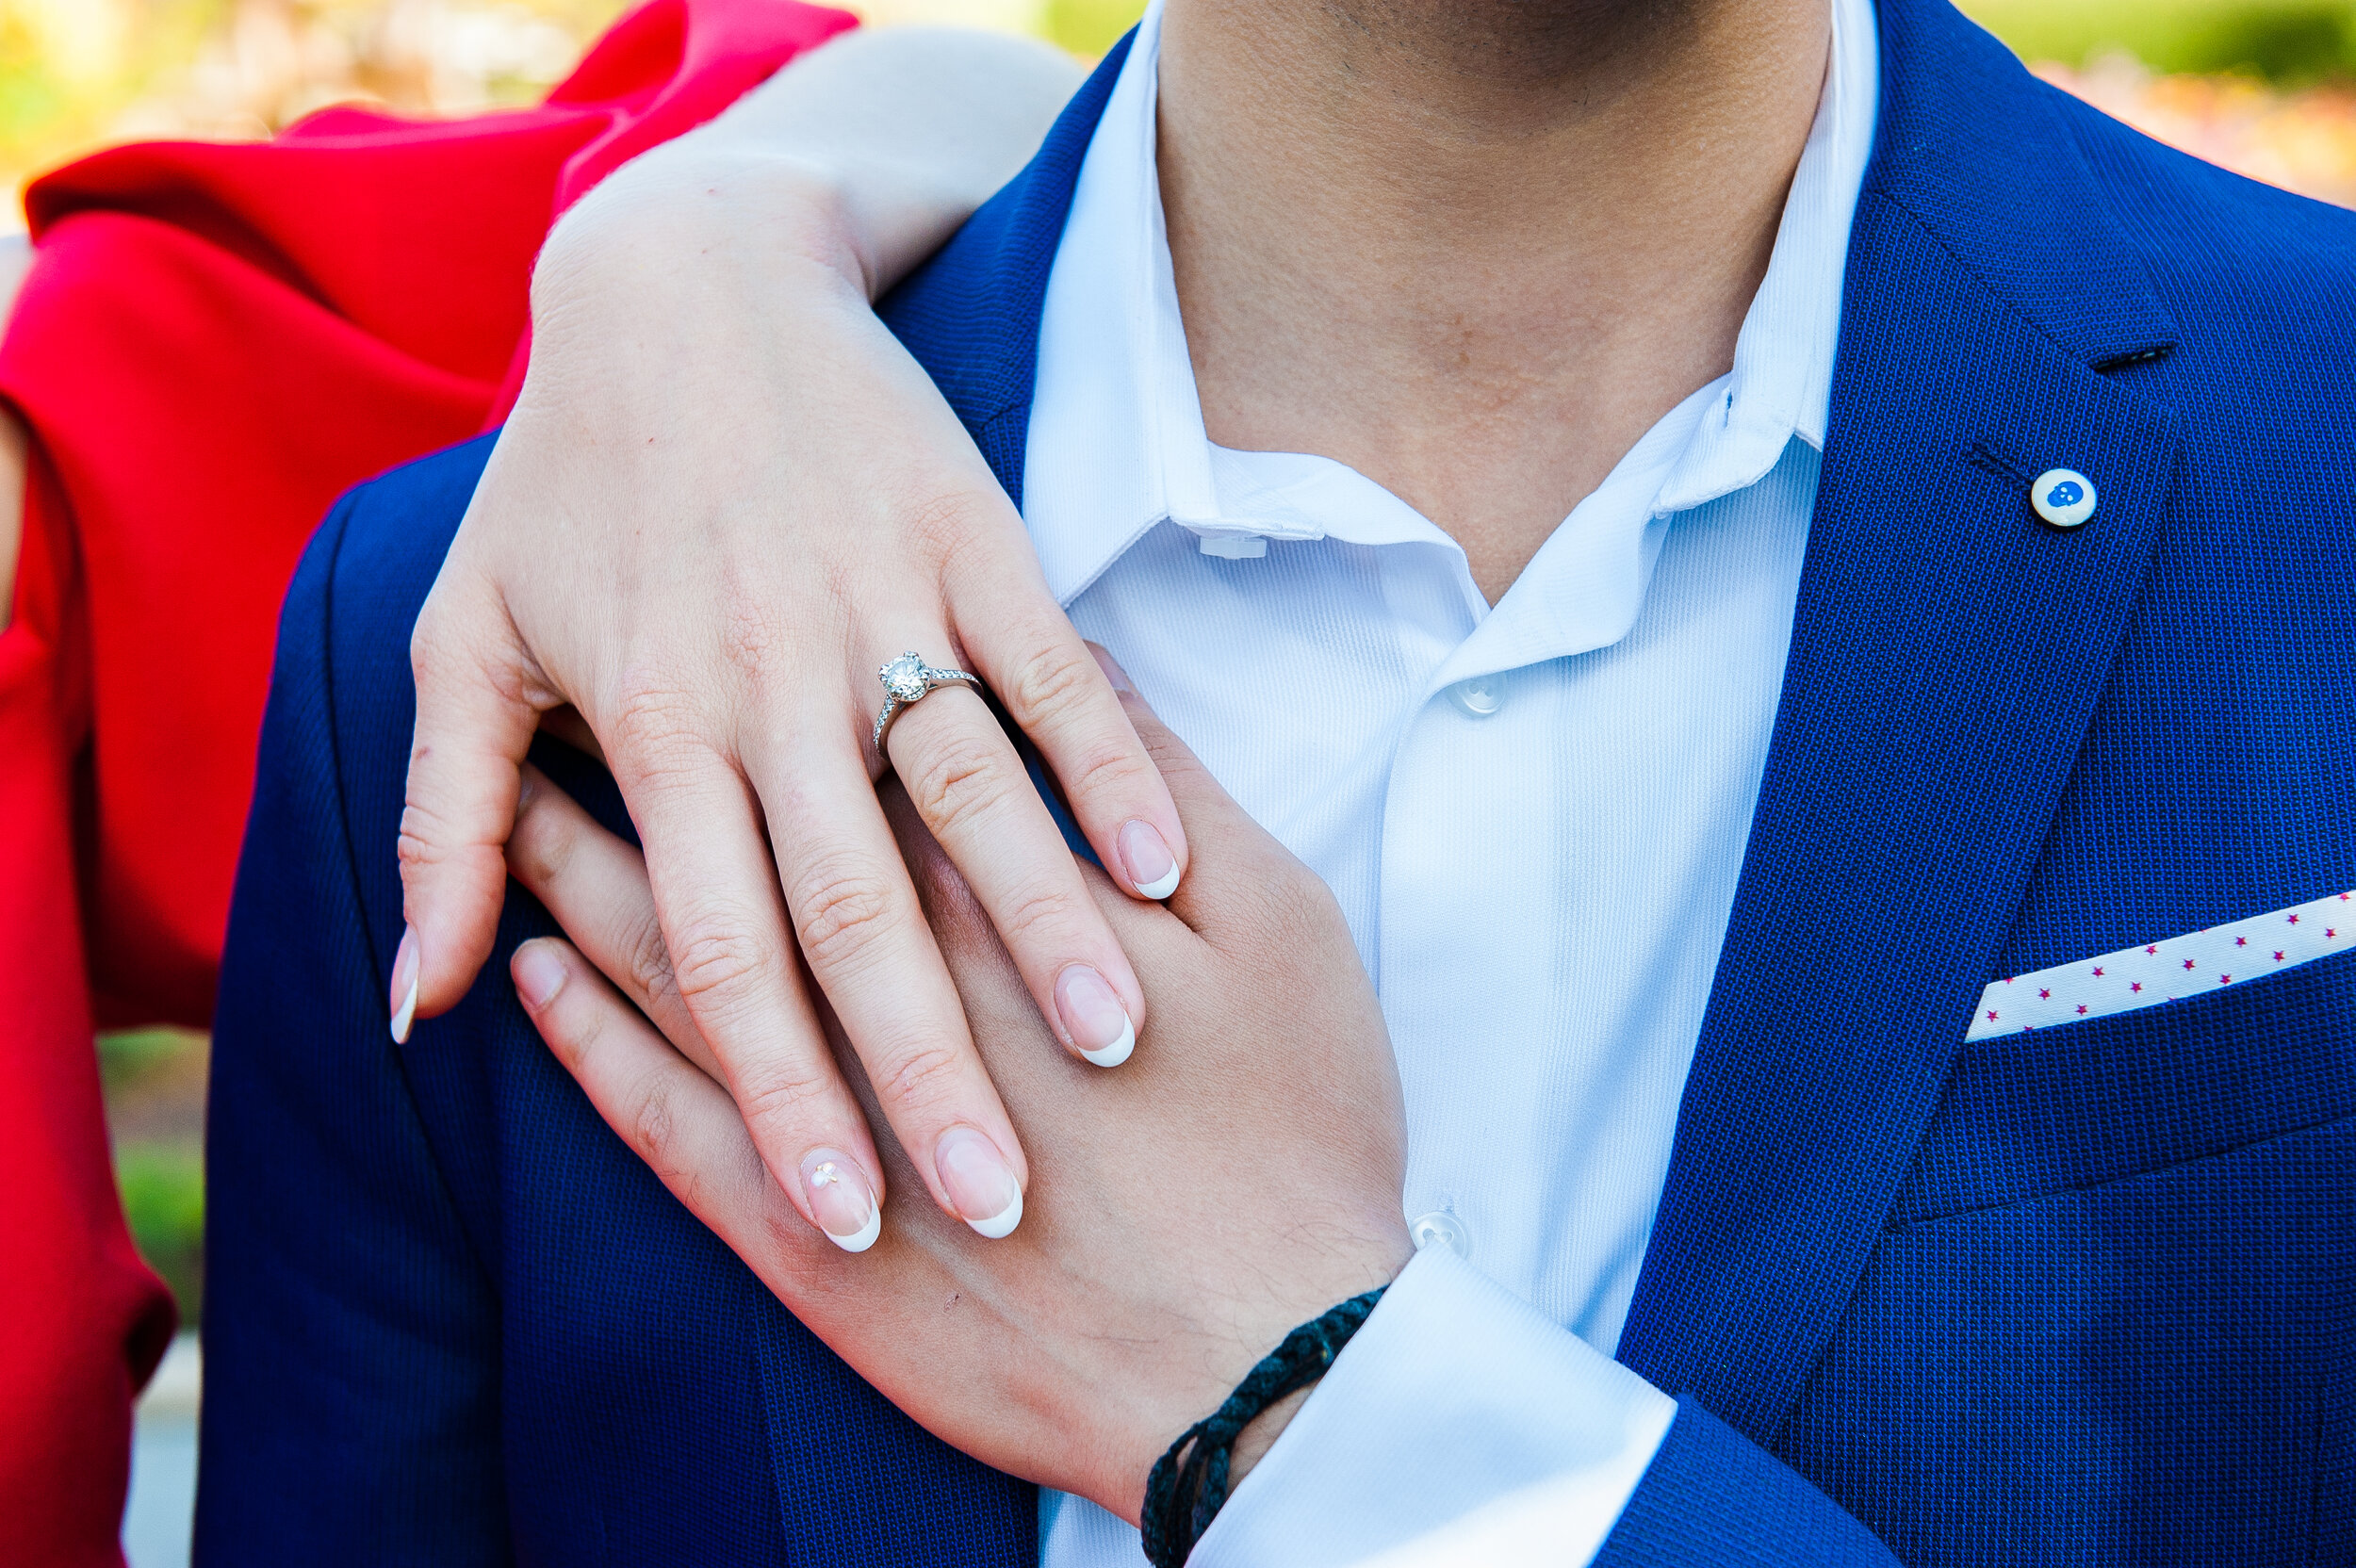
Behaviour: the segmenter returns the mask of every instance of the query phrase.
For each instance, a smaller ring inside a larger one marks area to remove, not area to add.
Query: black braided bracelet
[[[1368,1316],[1387,1287],[1378,1287],[1343,1302],[1289,1332],[1278,1348],[1262,1360],[1214,1414],[1187,1429],[1155,1463],[1149,1475],[1140,1525],[1146,1557],[1154,1568],[1182,1568],[1195,1544],[1227,1499],[1233,1446],[1243,1428],[1279,1400],[1323,1377],[1336,1356]]]

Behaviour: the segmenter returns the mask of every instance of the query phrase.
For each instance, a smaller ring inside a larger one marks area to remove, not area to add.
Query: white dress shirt
[[[1875,122],[1879,58],[1871,0],[1833,0],[1832,67],[1730,374],[1696,390],[1644,435],[1563,521],[1493,609],[1451,537],[1364,475],[1319,455],[1225,450],[1206,439],[1167,247],[1154,162],[1159,0],[1148,10],[1087,155],[1045,298],[1023,508],[1054,592],[1245,808],[1330,884],[1375,979],[1399,1058],[1410,1134],[1405,1208],[1422,1250],[1201,1543],[1200,1568],[1315,1568],[1355,1561],[1451,1523],[1541,1544],[1546,1562],[1583,1563],[1607,1535],[1671,1421],[1673,1402],[1612,1361],[1669,1164],[1677,1108],[1729,913],[1776,706],[1824,440],[1849,231]],[[1042,1568],[1137,1568],[1137,1531],[1084,1500],[1049,1494],[1042,1503]]]

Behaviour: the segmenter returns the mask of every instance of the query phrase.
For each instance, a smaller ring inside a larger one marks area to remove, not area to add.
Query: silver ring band
[[[906,652],[878,669],[878,676],[888,694],[874,725],[873,741],[880,753],[887,733],[899,714],[944,684],[963,684],[981,694],[984,689],[979,678],[962,670],[931,666],[917,652]]]

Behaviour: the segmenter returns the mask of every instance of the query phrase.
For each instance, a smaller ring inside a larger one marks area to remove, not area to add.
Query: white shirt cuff
[[[1499,1565],[1519,1558],[1568,1568],[1588,1563],[1611,1530],[1671,1423],[1675,1401],[1438,1246],[1411,1262],[1262,1461],[1237,1488],[1199,1544],[1189,1568],[1339,1568],[1399,1549],[1384,1561],[1453,1562],[1478,1541],[1481,1554],[1460,1560]]]

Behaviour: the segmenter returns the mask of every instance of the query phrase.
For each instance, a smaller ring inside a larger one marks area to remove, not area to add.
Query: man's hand
[[[1197,852],[1192,874],[1165,908],[1131,901],[1089,868],[1089,892],[1130,953],[1156,1011],[1156,1049],[1119,1074],[1101,1074],[1054,1050],[984,911],[896,789],[889,811],[990,1070],[1007,1091],[1040,1182],[1032,1213],[1013,1240],[984,1246],[927,1205],[898,1197],[874,1250],[855,1259],[826,1248],[800,1225],[766,1172],[675,987],[645,976],[661,937],[639,858],[536,775],[509,851],[515,872],[581,943],[527,942],[511,968],[540,1031],[611,1124],[803,1321],[904,1410],[955,1446],[997,1467],[1089,1498],[1135,1522],[1151,1463],[1296,1325],[1399,1273],[1411,1250],[1400,1210],[1405,1138],[1398,1081],[1379,1008],[1338,909],[1322,883],[1256,826],[1132,695],[1129,711],[1175,793]],[[831,1182],[819,1188],[831,1229],[865,1228],[865,1193]],[[597,972],[618,975],[642,1019]]]
[[[1076,818],[1133,894],[1157,897],[1177,882],[1187,854],[1173,805],[1108,686],[1045,586],[1020,519],[947,405],[869,308],[870,294],[906,271],[1022,162],[1074,82],[1070,62],[1038,46],[977,34],[852,34],[797,61],[720,121],[631,164],[577,206],[553,235],[536,273],[532,371],[414,634],[418,713],[401,843],[407,921],[388,998],[396,1035],[458,1002],[494,942],[521,758],[542,720],[603,752],[641,831],[675,984],[777,1181],[815,1223],[814,1151],[871,1187],[885,1177],[851,1082],[861,1079],[936,1202],[990,1234],[1011,1227],[1027,1170],[1012,1124],[978,1055],[873,788],[887,761],[868,742],[884,662],[908,648],[982,675],[1065,785]],[[1014,752],[982,700],[956,687],[918,704],[891,732],[889,760],[1006,942],[1053,1046],[1110,1067],[1126,1056],[1147,1017],[1145,993]],[[822,991],[854,1046],[846,1076],[817,1021]]]

